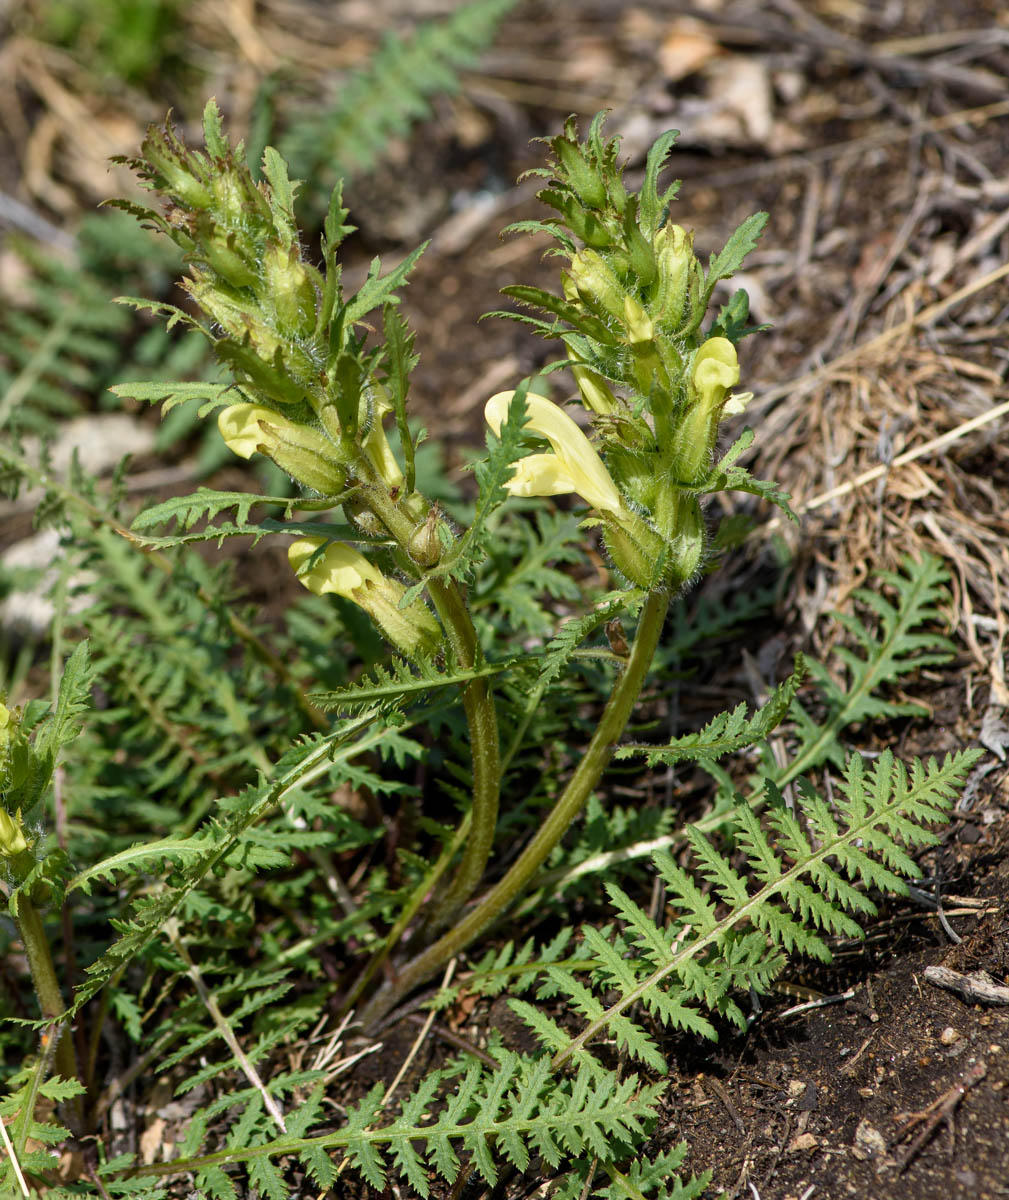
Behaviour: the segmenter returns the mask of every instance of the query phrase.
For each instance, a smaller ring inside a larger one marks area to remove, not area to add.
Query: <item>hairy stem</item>
[[[430,918],[433,928],[438,929],[449,923],[473,893],[483,877],[491,851],[497,823],[501,776],[499,738],[496,711],[489,680],[477,678],[463,687],[462,699],[469,730],[473,780],[470,833],[467,839],[462,861],[449,888]],[[457,646],[450,633],[456,658],[464,668],[477,665],[478,651],[475,630],[456,584],[432,583],[429,590],[446,627],[464,635]]]
[[[669,601],[668,592],[652,592],[644,604],[634,643],[624,670],[617,681],[592,740],[566,788],[534,837],[510,870],[451,930],[402,969],[395,982],[381,989],[362,1012],[361,1019],[366,1028],[375,1024],[409,993],[480,935],[517,897],[566,832],[598,782],[631,715],[659,641]]]
[[[475,679],[462,688],[462,699],[469,733],[473,775],[471,826],[462,861],[448,890],[439,903],[431,919],[435,928],[442,927],[452,919],[477,887],[484,874],[493,843],[498,814],[501,766],[497,715],[492,691],[487,679]],[[428,591],[446,631],[455,662],[465,670],[477,666],[480,654],[476,633],[462,593],[454,580],[433,578],[428,584]],[[363,491],[363,499],[405,550],[417,523],[401,511],[380,481],[370,479]],[[366,465],[362,463],[362,475],[368,478]]]
[[[57,1023],[65,1011],[66,1007],[56,975],[49,943],[46,937],[40,912],[23,892],[18,898],[16,923],[26,954],[42,1017]],[[66,1029],[54,1031],[59,1038],[55,1051],[55,1063],[58,1074],[66,1080],[78,1079],[77,1066],[72,1037]],[[72,1102],[72,1110],[75,1116],[80,1117],[79,1097]]]

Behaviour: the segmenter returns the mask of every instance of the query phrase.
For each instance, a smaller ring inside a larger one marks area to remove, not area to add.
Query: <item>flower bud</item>
[[[624,307],[623,322],[627,330],[629,342],[633,345],[652,341],[654,336],[654,328],[651,320],[638,300],[630,295],[625,295],[624,300]]]
[[[371,428],[363,440],[362,445],[371,463],[392,492],[401,488],[404,482],[404,476],[390,446],[382,422],[382,414],[376,411]]]
[[[658,231],[655,238],[655,248],[657,259],[658,276],[653,292],[653,301],[650,307],[656,319],[664,328],[673,329],[679,326],[683,315],[693,260],[693,233],[687,233],[680,225],[667,225]]]
[[[262,406],[244,403],[231,406],[221,411],[218,417],[218,426],[224,441],[233,452],[248,460],[254,452],[263,453],[300,483],[324,495],[334,495],[344,490],[345,472],[332,458],[335,448],[325,436],[310,427],[293,422]]]
[[[293,242],[287,250],[277,245],[268,246],[263,258],[263,273],[268,303],[272,305],[278,329],[288,337],[308,337],[314,332],[316,320],[316,291],[306,267],[300,260],[297,244]]]
[[[588,408],[600,415],[611,415],[619,410],[615,397],[603,378],[584,365],[572,364],[571,369],[583,401]]]
[[[234,234],[224,235],[216,228],[210,218],[201,216],[198,222],[199,254],[212,270],[234,288],[250,287],[257,283],[259,277],[255,270],[246,262],[237,246]]]
[[[428,568],[435,566],[441,559],[444,549],[438,531],[440,517],[437,504],[428,511],[426,520],[417,526],[410,538],[408,545],[408,552],[412,560],[421,567]]]
[[[739,380],[739,369],[735,346],[723,336],[706,340],[695,353],[688,381],[688,404],[673,434],[675,442],[671,466],[674,477],[681,483],[692,484],[702,478],[709,465],[728,392]]]
[[[667,577],[671,586],[677,589],[692,580],[702,563],[707,545],[707,531],[698,500],[693,494],[681,495],[678,529],[670,547],[667,562]]]
[[[599,168],[593,163],[589,163],[578,143],[563,136],[552,138],[550,144],[557,156],[567,182],[583,204],[590,208],[601,209],[605,206],[607,198],[606,186]]]
[[[183,281],[183,286],[207,315],[239,343],[243,343],[246,338],[258,357],[267,364],[273,361],[276,351],[284,346],[284,342],[264,320],[254,301],[244,299],[220,286],[205,272],[193,270],[191,279]]]
[[[25,835],[20,809],[13,817],[0,807],[0,858],[13,858],[23,853],[30,847]]]
[[[146,163],[161,180],[157,180],[157,187],[176,197],[186,209],[203,210],[211,207],[214,197],[202,180],[197,178],[194,171],[194,161],[171,127],[162,130],[151,125],[142,143],[141,152]]]
[[[250,215],[250,211],[257,207],[256,196],[251,194],[243,185],[244,179],[240,171],[224,169],[213,172],[212,183],[215,200],[215,207],[219,221],[222,216],[229,227],[238,228],[246,224]]]
[[[415,600],[404,608],[400,607],[406,590],[400,583],[387,577],[357,551],[345,544],[333,542],[327,544],[323,537],[297,539],[288,549],[288,558],[301,583],[317,595],[329,593],[340,595],[356,604],[368,613],[395,647],[410,657],[428,657],[436,652],[443,640],[439,623],[420,599]]]
[[[569,272],[581,298],[591,306],[609,313],[620,322],[624,322],[626,293],[615,273],[598,252],[592,249],[583,249],[570,260]]]
[[[603,528],[604,541],[608,552],[618,570],[633,584],[646,590],[650,590],[664,583],[666,571],[666,548],[661,538],[637,514],[625,513],[618,522],[607,513]]]

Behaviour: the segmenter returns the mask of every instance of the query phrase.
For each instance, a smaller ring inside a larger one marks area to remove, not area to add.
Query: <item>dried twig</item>
[[[1009,1005],[1009,987],[1000,985],[985,971],[981,970],[968,974],[964,974],[939,966],[928,966],[924,973],[924,978],[934,985],[956,993],[969,1003],[996,1005]]]
[[[897,1114],[895,1119],[905,1121],[891,1141],[890,1145],[895,1145],[916,1125],[923,1124],[922,1130],[916,1137],[898,1163],[898,1174],[905,1170],[941,1122],[945,1121],[952,1132],[952,1116],[964,1094],[985,1076],[988,1066],[980,1059],[963,1077],[960,1082],[944,1093],[926,1108],[917,1112]]]

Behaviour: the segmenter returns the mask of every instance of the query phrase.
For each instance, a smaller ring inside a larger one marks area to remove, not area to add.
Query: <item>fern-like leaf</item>
[[[231,383],[193,382],[178,381],[164,382],[137,381],[133,382],[122,382],[111,386],[109,390],[121,398],[152,404],[161,404],[163,416],[178,405],[193,401],[200,402],[199,416],[203,416],[217,408],[238,402],[247,396],[238,385]]]
[[[376,666],[370,676],[339,690],[312,694],[309,699],[325,711],[335,711],[346,714],[380,706],[384,711],[429,694],[435,689],[465,684],[474,679],[494,676],[507,669],[509,664],[493,664],[470,669],[441,670],[435,663],[427,661],[411,662],[393,656],[388,666]]]
[[[656,747],[635,744],[618,747],[616,757],[623,758],[645,754],[649,766],[688,760],[708,763],[767,738],[788,713],[805,673],[805,660],[799,655],[792,675],[774,689],[767,701],[751,717],[747,717],[746,706],[743,702],[733,710],[716,715],[702,730],[676,738],[666,745]]]
[[[362,69],[345,77],[340,88],[338,102],[325,112],[299,115],[279,144],[295,175],[313,181],[312,187],[322,187],[371,169],[379,160],[391,138],[401,135],[428,113],[431,97],[456,90],[460,70],[474,62],[481,51],[490,44],[504,15],[515,5],[515,0],[468,0],[444,20],[424,22],[411,37],[390,35]]]
[[[250,1174],[263,1162],[293,1155],[318,1164],[320,1151],[342,1150],[349,1165],[372,1187],[384,1188],[391,1166],[404,1176],[417,1196],[432,1196],[432,1174],[450,1184],[458,1174],[460,1151],[467,1154],[480,1177],[492,1187],[499,1178],[499,1156],[522,1171],[536,1155],[553,1168],[582,1157],[608,1156],[614,1146],[641,1143],[657,1113],[656,1105],[664,1085],[642,1085],[634,1074],[621,1080],[615,1072],[586,1064],[568,1079],[555,1077],[545,1056],[526,1056],[498,1049],[496,1070],[474,1062],[463,1071],[454,1066],[429,1074],[403,1102],[398,1117],[383,1120],[383,1088],[379,1084],[348,1110],[346,1123],[337,1130],[314,1137],[286,1136],[251,1145],[233,1136],[225,1160],[232,1166],[244,1165]],[[210,1155],[137,1168],[133,1174],[139,1178],[191,1171],[208,1172],[215,1168],[220,1156]],[[436,1107],[436,1101],[449,1085],[452,1091]]]
[[[545,648],[540,659],[539,678],[542,685],[549,685],[558,677],[576,650],[586,638],[602,625],[624,614],[635,615],[644,602],[645,593],[639,589],[631,589],[613,591],[602,597],[592,612],[565,622],[558,633]]]
[[[948,638],[927,628],[944,622],[939,606],[947,594],[948,573],[939,558],[925,554],[920,561],[905,557],[900,572],[880,572],[876,578],[892,587],[897,596],[894,604],[871,589],[860,589],[853,594],[878,618],[878,630],[874,630],[850,613],[833,614],[859,646],[861,652],[842,646],[835,651],[847,668],[847,684],[838,684],[822,666],[812,661],[808,666],[827,707],[827,719],[817,723],[798,700],[792,705],[792,713],[802,745],[784,771],[767,768],[781,785],[826,761],[842,766],[845,756],[839,737],[843,729],[862,722],[926,714],[927,710],[917,704],[889,699],[881,690],[924,667],[948,662],[955,648]]]
[[[935,843],[934,823],[944,820],[954,795],[981,752],[965,751],[938,762],[900,764],[887,751],[869,766],[859,756],[850,760],[830,805],[804,782],[797,812],[790,811],[773,783],[767,782],[767,826],[761,824],[749,804],[740,796],[729,828],[735,844],[745,855],[744,866],[731,861],[695,826],[688,831],[695,865],[689,870],[663,850],[653,856],[676,915],[668,928],[659,927],[613,883],[606,886],[627,930],[605,949],[597,931],[586,928],[583,935],[607,991],[620,996],[595,1017],[586,986],[555,965],[545,969],[575,1009],[590,1019],[585,1030],[562,1046],[563,1031],[540,1015],[533,1019],[524,1000],[511,1002],[555,1055],[555,1066],[571,1059],[582,1065],[592,1058],[587,1044],[606,1031],[640,1061],[652,1063],[658,1050],[646,1029],[628,1017],[630,1006],[639,1003],[664,1023],[701,1033],[714,1033],[698,1007],[719,1012],[742,1025],[744,1017],[730,995],[734,990],[765,990],[793,950],[828,961],[831,955],[823,935],[859,936],[862,931],[850,912],[875,913],[865,887],[903,894],[916,869],[908,850]],[[628,938],[636,953],[625,952]]]

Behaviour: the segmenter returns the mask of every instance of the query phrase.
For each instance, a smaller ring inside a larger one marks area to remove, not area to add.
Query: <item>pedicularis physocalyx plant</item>
[[[119,798],[162,832],[159,803],[170,797],[169,835],[125,846],[112,837],[84,869],[47,844],[40,818],[61,750],[78,738],[94,674],[83,642],[65,664],[55,706],[0,707],[0,862],[46,1023],[62,1025],[64,999],[41,920],[44,908],[110,880],[135,882],[134,902],[74,993],[73,1016],[102,994],[93,1031],[59,1039],[22,1075],[2,1115],[16,1114],[15,1152],[40,1136],[33,1113],[51,1058],[59,1075],[43,1094],[65,1102],[85,1085],[78,1126],[89,1127],[104,1021],[119,1002],[132,1037],[145,1033],[130,968],[161,949],[198,992],[202,1024],[183,1000],[149,1046],[165,1072],[189,1059],[198,1064],[181,1088],[208,1083],[203,1048],[217,1035],[250,1088],[217,1096],[192,1119],[181,1158],[140,1167],[109,1163],[103,1170],[155,1177],[191,1170],[209,1197],[234,1195],[229,1170],[244,1161],[261,1194],[287,1194],[275,1161],[297,1156],[320,1187],[333,1186],[336,1148],[377,1188],[391,1165],[424,1197],[433,1175],[456,1180],[460,1142],[486,1181],[496,1180],[495,1153],[524,1171],[534,1153],[549,1169],[573,1168],[558,1196],[588,1196],[598,1167],[614,1184],[592,1194],[695,1196],[705,1181],[661,1193],[684,1149],[634,1161],[656,1118],[661,1084],[642,1083],[587,1047],[606,1035],[662,1079],[669,1072],[645,1022],[715,1037],[711,1013],[746,1027],[736,996],[767,988],[793,950],[829,959],[823,933],[858,934],[851,912],[873,913],[868,888],[901,891],[916,865],[903,847],[928,844],[976,753],[925,764],[846,755],[838,737],[849,725],[921,712],[882,690],[950,652],[939,624],[944,570],[931,558],[884,577],[896,600],[865,594],[880,631],[845,618],[860,650],[846,654],[847,686],[817,667],[819,716],[797,702],[801,665],[750,717],[742,706],[662,745],[620,744],[658,645],[670,600],[714,560],[701,500],[715,491],[745,490],[788,510],[785,495],[735,465],[749,430],[717,459],[721,421],[743,409],[736,345],[751,330],[742,290],[709,319],[714,288],[743,262],[766,218],[749,217],[704,269],[657,180],[675,135],[663,135],[649,153],[640,191],[629,193],[599,117],[581,143],[571,122],[555,139],[540,198],[558,215],[513,228],[551,233],[562,268],[559,294],[517,285],[506,293],[543,314],[502,313],[563,344],[562,366],[573,376],[582,418],[527,383],[487,399],[488,455],[476,465],[473,519],[462,529],[418,489],[417,443],[405,408],[415,349],[396,297],[420,251],[383,276],[377,260],[354,295],[345,295],[336,251],[351,228],[337,191],[324,224],[320,269],[306,259],[294,221],[294,190],[281,157],[267,149],[258,185],[208,105],[203,152],[187,150],[171,128],[150,130],[135,168],[164,204],[157,212],[123,204],[184,249],[191,270],[184,285],[206,321],[169,307],[170,320],[199,328],[231,376],[219,384],[121,384],[120,393],[167,403],[198,396],[236,455],[268,457],[302,489],[295,498],[203,490],[146,509],[130,530],[3,446],[0,460],[136,543],[155,546],[284,532],[292,572],[311,593],[336,596],[364,654],[368,619],[392,649],[392,659],[339,690],[306,696],[298,683],[306,664],[285,662],[210,586],[176,585],[185,601],[168,622],[131,546],[105,529],[83,531],[98,561],[114,563],[141,618],[131,627],[107,617],[118,593],[89,621],[105,667],[128,678],[103,727],[115,776],[104,793],[86,773],[80,791]],[[276,1072],[265,1085],[251,1060],[323,1013],[330,995],[313,975],[315,946],[343,938],[333,989],[369,1030],[532,890],[568,886],[590,869],[602,875],[616,924],[582,926],[576,958],[562,958],[575,933],[567,925],[544,947],[499,945],[475,967],[470,988],[509,992],[512,1009],[534,1030],[541,1051],[518,1054],[492,1038],[491,1058],[435,1070],[389,1119],[381,1086],[359,1101],[335,1129],[326,1109],[327,1070]],[[597,800],[562,883],[540,870],[590,799],[614,753],[662,765],[699,761],[721,784],[713,813],[677,832],[664,811],[648,836],[618,850],[651,858],[669,904],[649,915],[618,885],[611,843],[634,822]],[[335,807],[334,787],[410,792],[360,764],[371,753],[424,766],[427,788],[460,803],[458,827],[401,823],[403,887],[358,853],[372,833]],[[515,523],[498,512],[514,497],[566,495],[587,507],[583,539],[544,512],[513,563]],[[783,764],[767,752],[747,796],[736,793],[715,760],[765,740],[788,713],[794,754]],[[206,986],[181,930],[208,915],[227,931],[223,948],[204,930],[225,993],[244,997],[230,1017]],[[577,746],[584,694],[563,683],[576,659],[612,683],[592,732]],[[601,536],[616,586],[598,598],[566,566]],[[341,652],[298,611],[279,637],[323,659]],[[523,998],[533,981],[570,1008],[569,1029]],[[277,686],[248,699],[238,641]],[[276,868],[284,878],[262,903],[281,921],[261,920],[249,881]],[[260,1012],[265,1021],[255,1056],[243,1050],[235,1027]],[[805,774],[828,763],[839,771],[826,800]],[[233,1110],[226,1150],[202,1153],[211,1132]],[[251,926],[257,962],[224,960]],[[257,503],[281,506],[286,521],[248,519]],[[305,973],[292,1010],[280,1001],[292,972]],[[303,863],[311,863],[315,929],[306,913]],[[363,872],[353,890],[340,878],[341,855]],[[403,730],[431,722],[431,751]],[[734,850],[730,862],[711,835],[725,825]],[[557,630],[555,597],[577,612]],[[236,520],[198,529],[197,522],[234,510]],[[611,648],[583,645],[605,624]],[[458,692],[467,736],[446,703]],[[210,608],[228,636],[201,627]],[[616,618],[638,621],[628,646]],[[67,807],[86,805],[69,778]],[[168,1054],[177,1019],[186,1044]],[[166,628],[179,645],[150,648]],[[285,1116],[276,1098],[299,1098]]]
[[[626,190],[616,139],[604,140],[600,115],[580,143],[573,119],[549,144],[553,154],[540,197],[558,216],[512,228],[550,232],[560,244],[562,295],[520,285],[504,291],[549,319],[506,313],[565,343],[566,357],[554,366],[570,366],[590,434],[561,405],[525,386],[489,398],[485,416],[494,435],[489,458],[476,471],[481,490],[472,527],[459,532],[415,486],[415,446],[405,408],[414,347],[395,298],[421,251],[383,277],[377,260],[355,296],[344,295],[337,252],[350,227],[337,188],[324,225],[321,270],[308,263],[298,237],[285,162],[269,148],[263,157],[264,184],[258,185],[223,133],[215,104],[205,113],[206,152],[187,150],[171,128],[150,131],[134,165],[147,185],[167,201],[163,212],[134,209],[183,248],[191,266],[185,289],[212,324],[206,332],[220,361],[234,372],[235,387],[221,394],[218,426],[227,445],[242,458],[265,454],[306,490],[304,508],[329,510],[341,505],[351,525],[338,532],[293,523],[289,560],[300,581],[314,593],[337,593],[364,609],[396,652],[419,666],[436,659],[458,674],[472,752],[472,797],[452,878],[423,907],[427,945],[366,1007],[372,1020],[478,936],[520,893],[583,808],[624,730],[652,659],[671,597],[698,575],[707,560],[710,536],[700,505],[705,494],[731,489],[749,490],[787,507],[784,496],[731,463],[752,439],[748,430],[714,466],[720,422],[743,408],[736,343],[749,332],[747,296],[740,290],[705,328],[714,288],[738,268],[767,220],[762,212],[746,220],[705,270],[693,252],[693,236],[668,217],[677,183],[660,193],[657,179],[676,137],[670,131],[652,147],[640,192]],[[502,648],[480,643],[467,604],[466,584],[487,553],[488,517],[510,495],[576,494],[591,510],[585,526],[598,526],[615,571],[625,582],[625,607],[641,609],[637,634],[592,740],[555,806],[515,864],[462,916],[462,910],[484,879],[498,820],[501,775],[500,738],[491,679]],[[401,460],[387,441],[386,420],[397,429]],[[377,308],[383,316],[379,336],[364,319]]]

